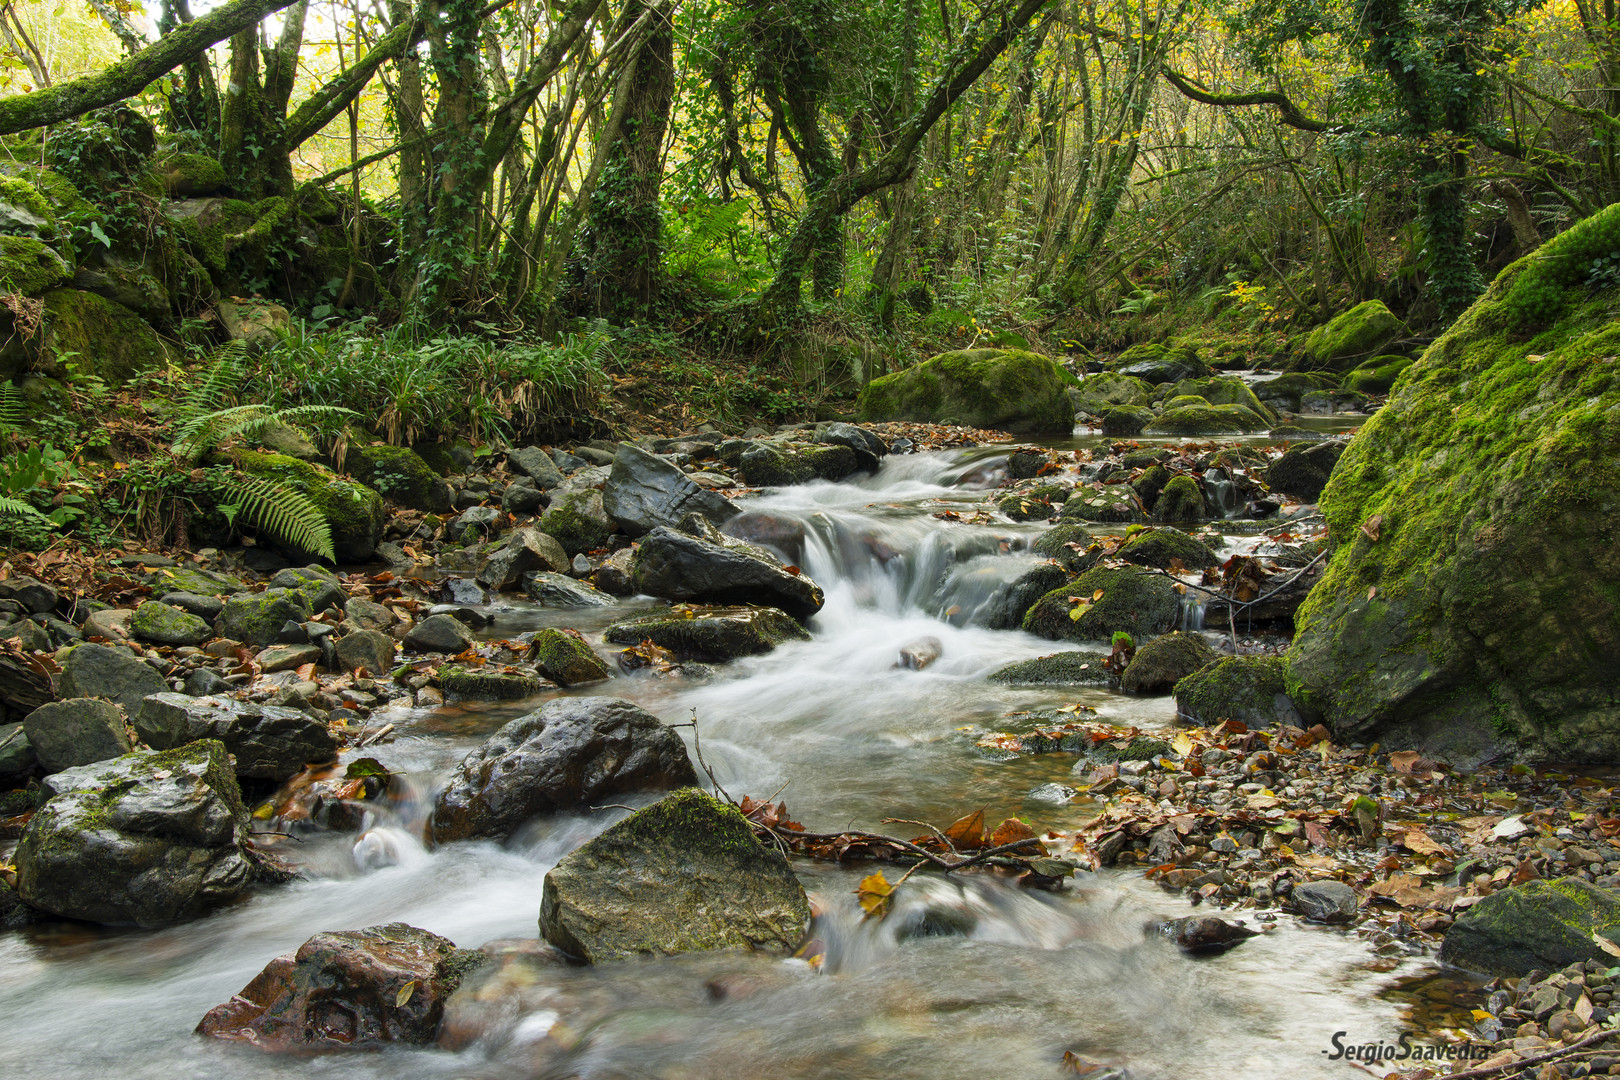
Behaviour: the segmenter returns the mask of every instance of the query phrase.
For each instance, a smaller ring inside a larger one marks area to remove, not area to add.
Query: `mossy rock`
[[[1139,735],[1132,737],[1124,747],[1115,746],[1110,742],[1096,743],[1085,755],[1091,762],[1105,764],[1133,761],[1155,760],[1173,756],[1172,746],[1166,741],[1155,737]]]
[[[536,672],[516,667],[472,666],[457,664],[448,664],[438,667],[437,684],[446,697],[453,700],[476,700],[485,701],[518,700],[534,696],[553,685]]]
[[[1574,295],[1557,324],[1527,340],[1506,295],[1533,263],[1587,250],[1587,230],[1620,230],[1620,204],[1579,223],[1501,273],[1484,295],[1402,375],[1388,402],[1349,444],[1320,499],[1335,554],[1296,616],[1297,637],[1288,655],[1289,691],[1304,712],[1324,718],[1337,741],[1383,741],[1465,761],[1513,750],[1545,760],[1620,760],[1620,529],[1620,366],[1606,359],[1620,352],[1620,329],[1605,293]]]
[[[1030,545],[1033,551],[1055,561],[1068,572],[1075,573],[1088,569],[1096,562],[1099,555],[1091,552],[1094,540],[1086,527],[1076,522],[1060,522],[1043,533]]]
[[[1215,376],[1210,378],[1185,380],[1169,388],[1172,395],[1189,395],[1201,397],[1208,405],[1233,405],[1240,406],[1270,421],[1275,419],[1275,411],[1260,400],[1248,383],[1234,376]],[[1171,408],[1171,404],[1167,401],[1166,408]]]
[[[1080,380],[1079,386],[1070,390],[1070,399],[1076,410],[1099,415],[1116,406],[1145,405],[1152,400],[1153,388],[1142,379],[1107,371],[1087,375]]]
[[[1203,469],[1218,468],[1231,472],[1237,470],[1249,472],[1266,467],[1271,461],[1265,450],[1255,446],[1230,446],[1206,455],[1200,462],[1199,467]]]
[[[0,161],[0,174],[27,182],[33,191],[45,201],[58,225],[65,218],[83,218],[95,214],[95,208],[66,177],[53,169],[16,161]]]
[[[156,158],[152,166],[166,195],[171,198],[187,198],[212,194],[225,186],[227,179],[224,169],[214,157],[198,153],[172,153]]]
[[[237,449],[230,458],[241,471],[250,476],[281,482],[303,494],[324,516],[330,529],[338,562],[362,562],[371,558],[381,537],[385,513],[382,497],[364,485],[339,478],[323,467],[288,456]]]
[[[1023,621],[1023,630],[1051,640],[1111,641],[1114,633],[1120,631],[1143,637],[1168,632],[1180,612],[1179,598],[1168,578],[1132,567],[1122,568],[1093,567],[1068,584],[1046,594],[1031,607]],[[1084,601],[1079,605],[1069,603],[1071,595]],[[1078,619],[1071,616],[1076,606],[1082,609]],[[1103,594],[1099,600],[1092,599],[1099,588]]]
[[[1165,401],[1165,409],[1169,410],[1187,407],[1208,407],[1211,403],[1202,396],[1190,394],[1179,394]]]
[[[1103,434],[1110,436],[1130,436],[1139,434],[1154,420],[1155,416],[1151,409],[1141,406],[1116,406],[1105,410],[1100,417],[1100,427]]]
[[[179,646],[192,646],[200,644],[212,637],[212,628],[209,623],[199,617],[167,604],[155,601],[146,601],[139,605],[130,619],[130,631],[137,639],[145,642]]]
[[[61,375],[70,362],[80,374],[97,376],[113,386],[121,385],[139,373],[162,367],[169,356],[156,332],[133,311],[98,295],[74,289],[58,288],[44,293],[45,328],[41,349],[41,370],[50,375]]]
[[[985,677],[990,683],[1018,686],[1081,686],[1112,685],[1118,680],[1106,667],[1108,656],[1104,653],[1078,650],[1059,653],[1007,665]]]
[[[1275,408],[1298,412],[1302,396],[1313,391],[1337,388],[1340,384],[1340,375],[1316,372],[1295,372],[1253,384],[1252,391],[1261,402]]]
[[[158,594],[174,592],[189,593],[203,596],[222,597],[242,592],[248,588],[245,582],[233,576],[193,566],[170,567],[156,569],[149,580],[153,588]]]
[[[1282,657],[1265,655],[1225,656],[1175,683],[1174,691],[1179,714],[1191,722],[1208,726],[1226,720],[1236,720],[1254,729],[1269,728],[1281,722],[1299,724],[1298,714],[1287,695],[1284,676],[1285,664]]]
[[[1370,300],[1359,304],[1312,331],[1307,338],[1296,365],[1298,370],[1323,370],[1344,372],[1354,367],[1362,360],[1379,354],[1392,342],[1409,334],[1408,328],[1380,300]]]
[[[1265,432],[1270,426],[1270,421],[1249,409],[1236,405],[1221,405],[1203,406],[1194,405],[1167,409],[1144,428],[1146,434],[1197,436]]]
[[[950,423],[1015,432],[1066,431],[1073,427],[1074,412],[1065,390],[1076,381],[1047,357],[1019,350],[973,349],[941,354],[902,371],[876,379],[861,391],[856,407],[861,421],[903,420],[934,423]]]
[[[1161,447],[1149,447],[1130,451],[1123,456],[1122,461],[1124,467],[1129,470],[1142,469],[1149,469],[1153,466],[1162,464],[1174,456],[1173,452],[1167,448]]]
[[[1152,510],[1164,488],[1174,476],[1167,468],[1159,464],[1155,464],[1145,469],[1141,476],[1132,481],[1132,488],[1137,494],[1147,512]]]
[[[350,448],[345,458],[345,466],[350,475],[388,500],[408,508],[439,514],[451,511],[451,491],[443,479],[413,450],[403,447],[376,445]]]
[[[1009,493],[997,500],[997,510],[1014,522],[1037,521],[1047,521],[1056,516],[1068,494],[1068,489],[1055,485],[1042,485],[1028,490]]]
[[[541,530],[556,539],[570,556],[602,547],[616,530],[616,525],[605,512],[601,491],[593,489],[566,491],[555,496],[538,522]]]
[[[1116,557],[1135,564],[1169,570],[1177,559],[1187,571],[1201,570],[1219,565],[1219,560],[1209,546],[1177,529],[1169,527],[1158,527],[1143,531],[1131,539],[1118,550]]]
[[[809,640],[811,635],[795,620],[777,608],[745,606],[723,607],[683,607],[618,621],[604,631],[604,641],[633,646],[647,640],[670,651],[682,661],[721,662],[740,657],[767,653],[786,641]]]
[[[1316,501],[1321,495],[1343,455],[1346,442],[1337,439],[1291,445],[1282,456],[1267,468],[1264,475],[1267,485],[1272,491],[1295,497],[1307,503]]]
[[[0,233],[15,236],[28,236],[45,241],[56,240],[58,224],[56,213],[48,200],[27,180],[16,177],[0,177]]]
[[[1167,693],[1181,680],[1217,660],[1217,655],[1204,638],[1196,633],[1173,632],[1150,640],[1139,648],[1121,675],[1121,689],[1133,693]]]
[[[1154,385],[1177,383],[1183,380],[1210,376],[1213,372],[1193,348],[1186,346],[1172,346],[1159,343],[1142,343],[1126,350],[1109,366],[1119,375],[1137,378]]]
[[[1348,389],[1333,389],[1307,392],[1300,399],[1300,411],[1308,414],[1327,415],[1340,412],[1364,412],[1369,404],[1368,396],[1364,393]]]
[[[264,647],[275,643],[287,621],[301,623],[312,615],[308,597],[298,589],[272,588],[256,594],[238,594],[228,598],[215,622],[215,631],[219,636],[257,647]]]
[[[450,442],[419,443],[412,448],[434,473],[442,477],[446,477],[463,473],[470,462],[474,460],[471,445],[461,440]]]
[[[1154,504],[1154,518],[1163,522],[1199,522],[1206,519],[1207,510],[1200,482],[1189,476],[1179,475],[1170,479],[1165,485]]]
[[[548,627],[536,633],[531,643],[531,649],[539,671],[553,681],[565,687],[601,681],[611,677],[612,672],[580,637]]]
[[[1129,522],[1142,519],[1142,511],[1134,491],[1128,484],[1077,487],[1064,502],[1060,517],[1066,521]]]
[[[1534,880],[1493,893],[1460,914],[1445,935],[1439,958],[1445,964],[1493,976],[1519,978],[1533,970],[1556,971],[1578,963],[1597,962],[1608,967],[1614,960],[1609,949],[1620,943],[1620,895],[1575,877],[1548,880]]]
[[[1377,357],[1362,364],[1345,376],[1343,383],[1344,389],[1366,395],[1385,394],[1390,391],[1399,375],[1416,362],[1408,357],[1389,355]]]
[[[0,290],[39,297],[72,277],[72,270],[59,254],[40,239],[30,236],[0,234]]]

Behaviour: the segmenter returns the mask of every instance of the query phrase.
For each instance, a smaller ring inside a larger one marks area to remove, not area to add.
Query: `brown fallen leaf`
[[[1384,520],[1383,515],[1375,514],[1366,520],[1360,527],[1360,531],[1373,543],[1378,542]]]

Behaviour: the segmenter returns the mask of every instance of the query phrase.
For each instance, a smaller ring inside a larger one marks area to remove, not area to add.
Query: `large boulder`
[[[1217,655],[1200,634],[1175,632],[1152,639],[1141,646],[1121,675],[1121,689],[1135,693],[1166,693],[1181,680],[1217,660]]]
[[[284,484],[305,496],[321,513],[329,526],[338,562],[365,562],[373,556],[381,539],[385,513],[382,497],[366,485],[339,478],[321,466],[286,455],[236,449],[231,456],[232,461],[247,475]]]
[[[1320,496],[1345,450],[1346,442],[1337,438],[1315,443],[1297,443],[1290,445],[1280,458],[1265,470],[1265,480],[1271,490],[1298,498],[1305,502],[1315,502]]]
[[[1209,569],[1218,565],[1220,560],[1209,546],[1178,529],[1164,526],[1143,531],[1122,545],[1116,554],[1118,558],[1135,564],[1169,570],[1178,562],[1185,571]]]
[[[42,767],[50,773],[122,756],[133,748],[125,728],[122,708],[110,702],[94,698],[78,697],[47,703],[29,713],[22,722],[28,742]]]
[[[1131,376],[1106,371],[1087,375],[1081,379],[1078,387],[1071,390],[1068,396],[1076,411],[1101,415],[1118,406],[1145,406],[1151,402],[1154,388],[1144,380]]]
[[[742,656],[764,654],[788,640],[809,640],[810,634],[796,621],[778,608],[738,606],[734,607],[680,608],[637,616],[614,623],[604,633],[604,640],[617,644],[634,645],[649,640],[673,653],[681,660],[720,662]]]
[[[69,653],[57,682],[61,696],[65,698],[84,697],[104,698],[123,707],[126,715],[133,715],[147,695],[168,691],[169,685],[153,667],[121,650],[93,643],[76,645]]]
[[[1439,957],[1446,964],[1490,975],[1517,978],[1535,969],[1556,971],[1574,963],[1597,961],[1609,966],[1615,945],[1620,945],[1620,896],[1575,877],[1552,880],[1534,880],[1495,892],[1460,914],[1445,935]]]
[[[447,514],[452,508],[452,493],[448,483],[427,464],[414,450],[404,447],[378,445],[374,446],[350,447],[344,459],[345,468],[354,479],[390,501],[405,507],[438,514]]]
[[[1178,713],[1191,722],[1208,726],[1227,720],[1236,720],[1253,729],[1265,729],[1281,724],[1299,725],[1300,717],[1286,691],[1283,660],[1280,656],[1248,655],[1223,657],[1181,679],[1174,687]]]
[[[609,477],[601,492],[603,509],[627,536],[640,537],[659,526],[675,526],[689,513],[698,513],[718,527],[741,512],[728,498],[700,487],[671,463],[632,444],[622,443],[617,450]]]
[[[1021,626],[1025,631],[1053,640],[1094,641],[1111,642],[1113,633],[1121,631],[1144,637],[1169,631],[1179,614],[1179,599],[1169,578],[1133,567],[1113,568],[1098,566],[1082,574],[1073,581],[1044,595],[1028,611]]]
[[[1294,365],[1299,370],[1345,372],[1354,368],[1361,362],[1384,352],[1389,344],[1409,334],[1407,327],[1380,300],[1370,300],[1360,304],[1311,331]]]
[[[545,876],[539,920],[541,937],[571,956],[590,963],[718,949],[791,951],[798,945],[811,919],[807,897],[781,851],[760,841],[741,812],[698,790],[688,788],[635,813],[566,856]]]
[[[535,817],[587,804],[623,793],[666,790],[696,783],[696,775],[680,737],[655,717],[627,701],[599,697],[556,698],[538,710],[510,722],[464,758],[437,799],[428,827],[431,838],[438,842],[485,837],[504,838]]]
[[[112,386],[120,385],[144,371],[163,366],[168,355],[158,334],[134,311],[94,293],[67,288],[56,288],[44,293],[44,330],[39,346],[38,370],[50,376],[65,375],[65,363],[74,362],[80,374],[97,376]]]
[[[1408,746],[1465,761],[1515,749],[1538,760],[1620,760],[1620,532],[1620,366],[1601,359],[1612,353],[1612,295],[1590,292],[1579,278],[1564,289],[1563,318],[1531,339],[1521,331],[1522,307],[1514,282],[1542,265],[1576,265],[1609,242],[1620,221],[1618,205],[1582,222],[1513,266],[1404,374],[1389,401],[1349,444],[1320,499],[1334,552],[1321,579],[1295,617],[1299,632],[1288,656],[1289,691],[1302,709],[1324,719],[1338,740]]]
[[[1343,386],[1345,390],[1365,394],[1384,394],[1389,392],[1398,376],[1415,362],[1410,358],[1398,355],[1383,355],[1363,362],[1345,376]]]
[[[1272,424],[1269,419],[1241,405],[1223,404],[1219,405],[1190,403],[1168,408],[1143,428],[1145,434],[1192,436],[1256,433],[1268,430]]]
[[[70,769],[46,778],[41,787],[48,799],[29,822],[14,854],[18,893],[31,906],[60,916],[109,924],[162,925],[193,917],[242,893],[253,881],[256,869],[247,845],[249,818],[223,744],[205,740],[172,751],[139,751],[106,762]]]
[[[1193,347],[1168,345],[1161,343],[1142,343],[1127,349],[1116,358],[1111,366],[1118,375],[1139,379],[1148,384],[1158,385],[1178,383],[1184,380],[1211,376],[1212,371]]]
[[[907,369],[874,380],[861,391],[856,408],[863,421],[905,420],[938,423],[948,422],[1013,432],[1066,431],[1073,427],[1074,410],[1065,392],[1071,381],[1051,359],[1029,352],[997,349],[971,349],[941,354]]]
[[[246,703],[227,698],[197,697],[172,692],[155,694],[145,699],[131,722],[144,743],[156,749],[170,749],[203,739],[218,740],[234,757],[237,777],[280,782],[303,770],[308,765],[336,760],[338,744],[324,723],[311,716],[290,707]]]
[[[857,471],[861,467],[862,457],[856,450],[843,444],[815,445],[799,443],[780,444],[768,442],[757,442],[745,451],[738,461],[744,483],[752,487],[772,487],[793,485],[816,479],[835,481],[843,479]]]
[[[1078,650],[1058,653],[1010,664],[996,670],[986,677],[990,683],[1018,686],[1069,686],[1110,685],[1117,680],[1107,666],[1109,655],[1104,653]]]
[[[633,563],[634,585],[639,592],[666,599],[727,605],[742,604],[776,607],[801,620],[820,610],[824,599],[821,589],[806,576],[789,571],[763,550],[741,542],[717,542],[662,526],[653,530],[638,546]]]
[[[215,623],[215,632],[221,637],[258,647],[264,647],[275,643],[287,622],[302,623],[312,614],[307,592],[299,588],[272,588],[256,594],[242,593],[227,598]]]
[[[436,1039],[447,1001],[467,974],[490,959],[482,952],[458,948],[447,939],[401,922],[352,931],[324,932],[309,939],[294,953],[275,958],[232,1000],[209,1011],[195,1030],[200,1035],[248,1043],[265,1050],[293,1050],[371,1048],[390,1044],[427,1045]]]
[[[1029,608],[1044,595],[1066,583],[1071,572],[1057,562],[1044,562],[1031,567],[1016,578],[997,587],[988,599],[972,616],[972,621],[994,630],[1015,630],[1019,628]]]

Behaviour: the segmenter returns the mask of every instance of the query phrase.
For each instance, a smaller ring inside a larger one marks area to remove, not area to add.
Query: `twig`
[[[928,822],[906,819],[884,818],[881,823],[895,823],[910,824],[929,829],[950,849],[953,854],[959,854],[955,846],[946,834]]]
[[[704,771],[709,778],[714,787],[727,802],[736,808],[740,806],[725,790],[716,777],[714,771],[707,764],[702,756],[697,719],[697,711],[695,707],[691,710],[692,718],[688,725],[668,725],[672,727],[690,726],[693,731],[693,739],[694,753]]]
[[[1027,837],[1021,840],[995,847],[978,853],[950,867],[946,872],[963,869],[989,859],[994,856],[1033,844],[1040,844],[1035,837]]]
[[[1442,1080],[1467,1080],[1500,1075],[1509,1070],[1520,1069],[1539,1064],[1569,1055],[1586,1046],[1615,1035],[1617,1031],[1606,1029],[1585,1038],[1567,1047],[1519,1060],[1485,1068],[1472,1069],[1459,1073],[1450,1074]]]
[[[624,809],[635,813],[638,808],[623,804],[602,804],[595,806],[591,806],[590,810],[594,812],[605,809],[613,808]]]
[[[786,839],[817,840],[829,840],[846,838],[887,844],[921,856],[942,869],[949,869],[956,865],[910,842],[898,838],[869,833],[849,831],[836,833],[811,833],[792,830],[786,830],[776,826],[768,826],[769,830]]]
[[[391,733],[396,729],[394,723],[388,723],[370,735],[364,736],[358,744],[356,748],[364,748],[369,745],[376,742],[385,736]]]

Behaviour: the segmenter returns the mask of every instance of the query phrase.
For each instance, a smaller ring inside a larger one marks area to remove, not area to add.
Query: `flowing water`
[[[539,822],[510,844],[462,843],[427,852],[415,837],[436,783],[470,747],[529,704],[390,711],[399,739],[366,752],[407,777],[361,838],[332,836],[289,849],[307,870],[304,882],[260,890],[244,902],[194,923],[159,931],[43,930],[0,937],[0,1074],[19,1077],[219,1078],[584,1077],[1026,1077],[1059,1075],[1065,1050],[1117,1065],[1136,1078],[1341,1077],[1347,1068],[1324,1057],[1337,1030],[1354,1042],[1395,1038],[1401,1022],[1387,988],[1416,964],[1389,972],[1353,934],[1278,920],[1272,931],[1217,959],[1191,960],[1140,932],[1145,918],[1190,913],[1187,903],[1128,873],[1103,872],[1056,894],[1029,892],[993,876],[953,882],[914,876],[885,921],[863,922],[852,891],[863,870],[803,862],[796,866],[822,912],[812,932],[826,945],[820,972],[797,960],[710,954],[585,969],[514,965],[457,1048],[281,1058],[192,1036],[200,1016],[314,933],[404,920],[474,948],[494,939],[534,939],[542,878],[555,860],[626,813],[612,808]],[[974,749],[972,729],[1004,727],[1006,713],[1084,701],[1106,721],[1168,727],[1174,703],[1101,691],[1009,689],[982,681],[997,666],[1055,651],[1051,641],[973,626],[973,612],[1034,560],[1023,551],[1040,527],[951,523],[934,514],[975,509],[984,492],[958,484],[985,475],[982,451],[892,457],[873,478],[784,489],[748,506],[806,523],[801,565],[826,590],[827,605],[811,622],[813,639],[719,668],[706,682],[640,673],[588,691],[631,698],[671,723],[697,716],[704,757],[732,796],[781,794],[794,817],[818,832],[851,826],[906,833],[886,816],[945,822],[981,806],[991,821],[1016,813],[1040,827],[1074,827],[1095,808],[1030,801],[1034,788],[1069,778],[1069,754],[993,760]],[[589,636],[644,601],[587,612],[504,606],[491,633],[501,637],[545,625],[576,625]],[[939,640],[940,659],[922,672],[897,667],[898,649],[923,636]]]

